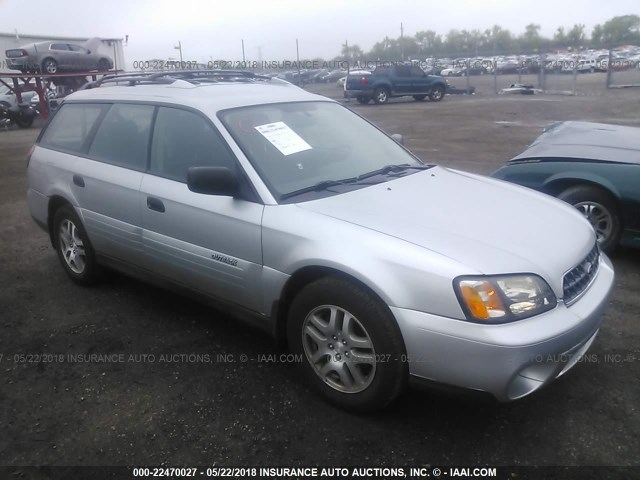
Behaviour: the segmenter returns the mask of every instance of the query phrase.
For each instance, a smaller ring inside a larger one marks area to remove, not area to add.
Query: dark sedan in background
[[[528,187],[557,197],[573,205],[584,214],[594,227],[599,244],[604,251],[612,252],[618,244],[640,248],[640,128],[605,124],[572,121],[550,124],[544,131],[525,151],[494,172],[492,176]]]
[[[106,71],[113,68],[113,62],[110,57],[97,52],[98,39],[90,39],[82,45],[57,41],[49,41],[30,44],[19,48],[6,50],[7,64],[8,68],[25,72],[41,72],[47,74],[53,74],[63,71],[89,71],[93,70]]]

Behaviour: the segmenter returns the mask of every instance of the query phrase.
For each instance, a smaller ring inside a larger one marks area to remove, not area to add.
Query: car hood
[[[298,204],[301,208],[338,219],[406,241],[445,256],[469,268],[469,273],[495,274],[530,272],[538,274],[547,280],[558,296],[562,294],[562,276],[583,259],[595,244],[595,235],[589,223],[574,209],[565,203],[546,195],[508,183],[486,177],[439,167],[343,194]]]
[[[522,153],[510,161],[515,161],[532,159],[559,160],[576,159],[635,164],[640,164],[640,128],[634,127],[587,122],[567,121],[548,125],[540,136]]]

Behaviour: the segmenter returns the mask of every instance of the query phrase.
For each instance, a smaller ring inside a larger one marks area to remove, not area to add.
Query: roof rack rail
[[[104,83],[118,83],[120,82],[125,83],[129,86],[132,86],[136,84],[147,83],[173,83],[173,80],[169,79],[159,79],[151,81],[149,73],[139,72],[141,73],[128,73],[121,75],[107,75],[95,81],[89,82],[83,85],[79,90],[91,89],[99,87]]]
[[[271,77],[266,76],[243,70],[228,70],[206,69],[194,70],[178,70],[157,72],[151,74],[150,79],[154,79],[165,77],[179,78],[185,80],[203,78],[213,78],[217,77],[232,78],[243,77],[248,79],[263,80],[271,80]]]
[[[206,69],[204,70],[175,70],[156,72],[145,72],[127,73],[123,75],[107,75],[98,80],[83,85],[80,89],[90,89],[99,87],[104,83],[110,83],[121,82],[125,83],[129,86],[133,86],[139,84],[169,84],[179,80],[184,80],[193,83],[200,81],[253,81],[257,80],[268,81],[272,81],[271,77],[241,70],[216,70]]]

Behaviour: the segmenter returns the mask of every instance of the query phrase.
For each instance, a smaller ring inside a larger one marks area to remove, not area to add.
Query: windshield
[[[368,122],[341,105],[328,102],[302,102],[263,105],[239,108],[220,112],[219,117],[258,172],[277,200],[293,197],[297,192],[323,190],[323,195],[335,194],[392,179],[396,176],[414,173],[419,170],[409,168],[392,176],[391,169],[384,169],[390,165],[423,166],[420,162],[397,143]],[[367,182],[360,181],[358,177],[381,169],[379,178],[367,177]]]

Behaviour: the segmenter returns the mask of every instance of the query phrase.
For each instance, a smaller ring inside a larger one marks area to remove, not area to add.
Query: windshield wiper
[[[334,186],[348,184],[354,184],[359,181],[359,177],[351,177],[346,179],[338,180],[327,180],[321,181],[313,185],[289,192],[281,195],[279,199],[285,199],[305,193],[312,192],[322,191]]]
[[[411,169],[424,170],[429,169],[433,167],[433,165],[420,165],[398,164],[391,164],[383,167],[379,169],[359,175],[356,180],[359,180],[369,178],[378,175],[387,175],[393,172],[400,172]]]
[[[362,180],[378,175],[386,175],[395,172],[401,172],[410,169],[426,170],[433,167],[433,165],[420,165],[398,164],[392,164],[370,172],[362,174],[356,177],[352,177],[339,180],[323,180],[313,185],[280,195],[280,200],[287,199],[305,193],[322,191],[334,186],[349,184],[360,185],[374,185],[381,182],[362,182]]]

